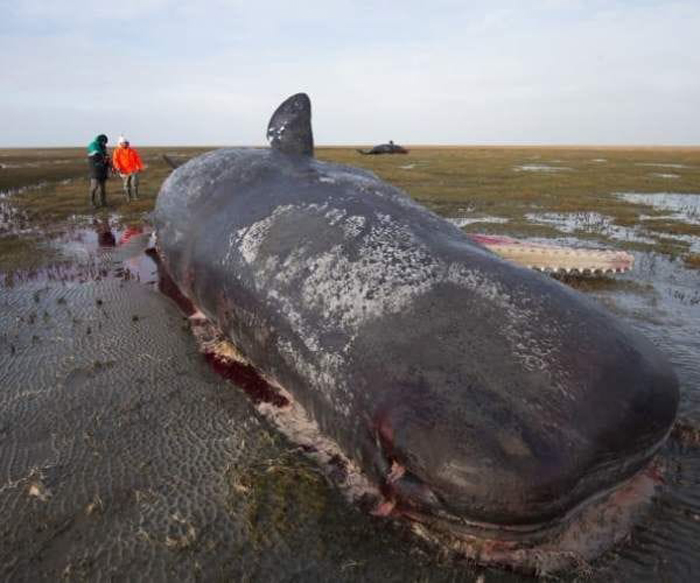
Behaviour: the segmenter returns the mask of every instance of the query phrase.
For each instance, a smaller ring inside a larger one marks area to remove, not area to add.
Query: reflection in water
[[[626,242],[634,242],[652,244],[657,243],[654,239],[646,235],[644,229],[639,226],[627,227],[614,224],[612,217],[594,212],[576,212],[574,213],[529,213],[525,215],[526,219],[534,223],[545,224],[556,227],[560,231],[566,233],[574,233],[578,231],[601,235],[611,239]]]
[[[674,163],[665,163],[649,162],[647,163],[635,163],[636,166],[656,167],[660,167],[680,169],[687,169],[692,167],[684,164]]]
[[[5,235],[14,235],[25,234],[34,230],[27,214],[25,211],[18,209],[0,196],[0,234]]]
[[[651,176],[667,179],[676,179],[680,178],[680,175],[676,174],[668,173],[652,173]]]
[[[572,171],[573,169],[569,167],[557,166],[552,166],[544,164],[527,164],[523,165],[520,165],[513,168],[514,171],[541,172],[548,173],[554,173],[566,171]]]
[[[553,213],[553,212],[546,213],[529,213],[525,215],[526,219],[532,222],[554,226],[559,230],[565,233],[573,233],[578,230],[593,231],[608,228],[611,224],[613,218],[596,212]]]
[[[116,247],[116,238],[111,229],[108,219],[95,219],[93,225],[97,234],[97,239],[99,247]]]
[[[32,282],[60,283],[64,285],[71,283],[83,283],[113,277],[124,280],[135,280],[142,283],[153,284],[157,283],[157,271],[156,264],[148,254],[142,253],[151,231],[141,226],[132,226],[121,230],[113,217],[94,219],[87,227],[69,227],[48,242],[59,253],[48,265],[29,269],[15,269],[0,273],[0,284],[9,288]],[[143,240],[138,240],[140,235],[144,235]]]
[[[657,210],[668,211],[672,211],[674,219],[690,224],[700,225],[700,194],[662,193],[656,193],[650,194],[621,192],[616,194],[616,196],[628,202],[650,206]]]
[[[124,230],[119,238],[119,246],[126,244],[136,236],[142,234],[144,231],[141,226],[134,225],[130,225]]]
[[[484,217],[447,217],[446,220],[461,228],[468,225],[476,223],[505,224],[509,222],[509,219],[497,217],[482,216]]]

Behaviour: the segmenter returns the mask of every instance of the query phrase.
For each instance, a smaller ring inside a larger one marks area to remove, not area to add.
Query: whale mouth
[[[421,483],[404,468],[402,473],[393,468],[392,473],[399,476],[390,492],[396,497],[391,514],[408,519],[415,533],[425,539],[484,565],[504,565],[529,574],[546,574],[585,564],[603,551],[626,538],[632,526],[647,508],[656,490],[663,482],[661,461],[656,456],[639,471],[622,481],[589,497],[564,514],[548,521],[526,524],[501,524],[476,521],[449,512],[442,506],[427,506],[419,499],[406,497],[409,492],[402,482],[407,479],[419,482],[412,485],[411,492],[429,490],[434,500],[440,499],[427,485]]]
[[[432,488],[395,459],[390,461],[388,472],[380,489],[385,497],[385,509],[390,507],[391,513],[425,525],[430,528],[458,538],[469,540],[476,538],[533,543],[549,538],[561,528],[567,518],[526,524],[514,524],[492,523],[471,519],[451,511],[440,495]],[[387,514],[386,510],[379,514]]]

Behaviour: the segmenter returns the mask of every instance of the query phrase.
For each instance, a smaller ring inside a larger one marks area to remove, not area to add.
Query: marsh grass
[[[84,150],[76,148],[68,148],[64,149],[0,149],[0,192],[5,192],[40,183],[53,183],[72,178],[86,172],[86,162],[84,158]]]
[[[683,235],[687,238],[700,237],[700,226],[670,219],[660,210],[622,200],[614,194],[618,192],[700,194],[700,148],[637,148],[515,147],[412,147],[408,155],[362,156],[353,148],[323,147],[317,149],[316,158],[369,169],[384,180],[406,191],[417,200],[443,216],[499,217],[508,220],[503,224],[485,222],[469,225],[469,230],[520,237],[562,237],[555,225],[530,222],[525,215],[532,213],[562,213],[580,217],[580,227],[570,234],[578,238],[602,240],[613,247],[657,251],[685,258],[688,267],[697,267],[699,262],[688,241],[663,236]],[[125,201],[119,176],[108,180],[108,208],[94,211],[89,207],[87,168],[84,150],[80,149],[0,150],[0,191],[10,191],[13,203],[39,228],[47,229],[56,224],[94,216],[119,216],[124,225],[139,222],[153,209],[160,186],[171,170],[161,157],[166,153],[184,161],[210,148],[138,148],[148,168],[141,175],[140,200],[129,203]],[[590,222],[590,212],[608,217],[612,225],[629,228],[641,227],[656,243],[616,241]],[[523,165],[569,169],[561,172],[522,170]],[[664,164],[673,164],[674,180],[663,177]]]
[[[658,192],[700,193],[700,149],[645,148],[637,150],[553,148],[462,148],[413,148],[407,156],[359,156],[347,148],[324,148],[317,150],[319,158],[367,168],[375,172],[382,178],[406,190],[417,200],[430,204],[462,204],[467,201],[473,204],[477,212],[492,212],[498,209],[498,216],[519,218],[524,207],[528,210],[543,208],[556,212],[596,211],[604,214],[621,212],[629,204],[618,200],[611,193],[622,191],[649,193]],[[689,167],[675,170],[679,177],[672,182],[654,175],[650,168],[637,165],[649,161],[663,163],[677,163]],[[536,162],[547,166],[572,168],[570,172],[555,173],[518,171],[520,165]],[[412,169],[400,168],[415,163]],[[593,162],[603,158],[606,162]]]

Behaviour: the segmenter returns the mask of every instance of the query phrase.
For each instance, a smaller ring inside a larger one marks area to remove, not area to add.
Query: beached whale
[[[382,144],[375,146],[368,150],[358,149],[357,150],[358,153],[366,155],[393,154],[408,154],[409,150],[401,146],[396,144],[390,139],[389,143]]]
[[[268,126],[269,149],[236,148],[213,151],[183,164],[164,181],[154,210],[159,252],[167,270],[185,295],[226,334],[251,363],[294,396],[325,433],[384,491],[386,508],[436,530],[470,541],[489,540],[471,555],[532,569],[541,550],[553,548],[553,541],[589,507],[639,475],[668,436],[679,400],[677,379],[665,357],[651,343],[583,295],[539,273],[510,264],[472,241],[456,226],[430,212],[368,171],[314,160],[309,98],[298,93],[279,105]],[[569,547],[563,548],[562,561],[569,560]]]

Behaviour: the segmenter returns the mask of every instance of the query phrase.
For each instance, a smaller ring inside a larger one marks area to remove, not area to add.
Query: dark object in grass
[[[395,144],[391,140],[386,144],[381,144],[374,147],[369,150],[356,149],[358,153],[365,155],[393,154],[408,154],[409,150],[399,145]]]
[[[542,274],[512,265],[469,240],[460,229],[421,207],[402,192],[364,170],[314,160],[308,96],[299,93],[281,104],[269,123],[272,149],[222,149],[193,159],[172,173],[160,189],[154,217],[163,264],[184,295],[226,334],[249,362],[294,396],[325,435],[331,437],[380,489],[386,500],[376,511],[407,517],[417,526],[482,562],[506,564],[528,571],[562,568],[580,557],[590,557],[621,538],[627,525],[620,515],[636,498],[636,490],[656,478],[651,460],[665,440],[676,416],[679,382],[665,357],[647,340],[591,300]]]
[[[163,159],[166,163],[171,169],[176,169],[183,164],[182,163],[175,160],[170,156],[166,154],[163,154],[162,157]]]

